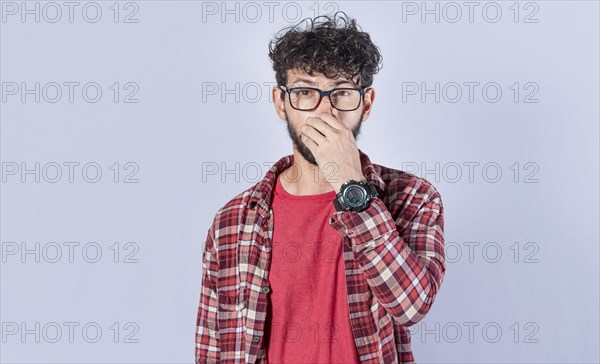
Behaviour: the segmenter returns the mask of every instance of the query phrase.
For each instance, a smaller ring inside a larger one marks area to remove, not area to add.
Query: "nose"
[[[325,96],[321,99],[320,105],[319,103],[318,107],[314,110],[317,114],[323,112],[329,113],[333,115],[338,111],[334,108],[331,103],[329,97]]]

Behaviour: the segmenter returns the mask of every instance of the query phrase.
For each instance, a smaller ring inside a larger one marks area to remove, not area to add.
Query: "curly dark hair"
[[[382,58],[379,49],[371,40],[369,34],[365,32],[356,24],[356,20],[350,18],[341,10],[331,16],[325,15],[304,19],[295,25],[281,30],[280,35],[275,37],[269,44],[269,56],[272,61],[276,79],[277,85],[287,85],[287,71],[291,69],[300,69],[312,76],[316,73],[322,73],[325,77],[333,79],[342,76],[347,76],[358,85],[362,87],[370,87],[373,82],[373,75],[379,72],[381,68]],[[307,23],[306,30],[301,27],[302,23]],[[281,93],[282,100],[286,93]]]

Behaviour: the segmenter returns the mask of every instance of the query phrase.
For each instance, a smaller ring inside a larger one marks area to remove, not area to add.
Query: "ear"
[[[284,92],[281,88],[276,86],[277,87],[273,87],[272,92],[272,97],[276,112],[281,120],[286,121],[284,109],[285,111],[285,98],[283,101],[281,98],[282,93],[284,93]]]
[[[363,112],[363,122],[364,122],[369,118],[375,98],[375,89],[371,87],[367,89],[366,88],[363,98],[364,107]]]

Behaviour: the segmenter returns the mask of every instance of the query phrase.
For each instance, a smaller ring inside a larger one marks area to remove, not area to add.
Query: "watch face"
[[[352,207],[359,207],[366,199],[366,190],[360,186],[352,185],[345,190],[343,195],[344,201],[346,204]]]

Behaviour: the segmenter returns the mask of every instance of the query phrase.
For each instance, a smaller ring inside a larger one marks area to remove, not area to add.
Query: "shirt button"
[[[262,293],[266,294],[270,292],[270,288],[265,286],[266,287],[262,287]]]
[[[259,343],[260,341],[260,337],[258,336],[254,336],[252,340],[254,344],[255,343]]]

